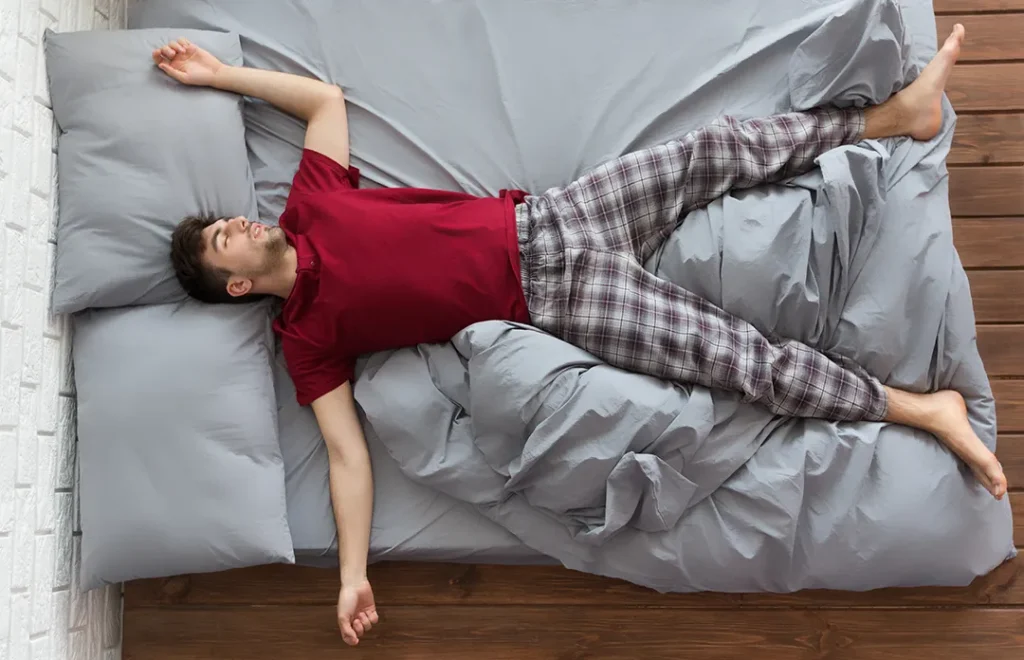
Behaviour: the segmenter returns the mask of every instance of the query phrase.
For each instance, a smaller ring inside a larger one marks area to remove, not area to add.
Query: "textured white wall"
[[[115,660],[121,656],[121,590],[113,588],[81,594],[77,586],[77,565],[80,546],[74,493],[75,459],[74,395],[69,369],[68,319],[48,316],[49,294],[54,248],[54,131],[47,90],[41,36],[46,27],[59,31],[118,28],[125,25],[125,0],[0,0],[0,269],[0,660]]]

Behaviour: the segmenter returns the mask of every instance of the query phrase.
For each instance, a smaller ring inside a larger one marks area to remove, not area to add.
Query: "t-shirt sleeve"
[[[355,360],[338,355],[333,351],[325,351],[285,336],[282,339],[282,346],[288,371],[295,387],[297,400],[300,406],[307,406],[317,399],[349,381],[353,378]]]
[[[307,148],[303,150],[298,169],[293,179],[292,192],[327,192],[358,188],[360,174],[358,169],[354,166],[344,167],[336,161],[312,149]]]

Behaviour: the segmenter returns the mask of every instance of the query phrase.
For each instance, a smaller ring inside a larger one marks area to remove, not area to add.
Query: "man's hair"
[[[247,296],[231,296],[226,289],[230,274],[228,271],[212,267],[202,259],[206,246],[202,234],[204,229],[219,220],[220,216],[206,215],[196,215],[183,218],[172,233],[171,246],[171,259],[176,277],[183,288],[190,296],[207,303],[251,302]]]

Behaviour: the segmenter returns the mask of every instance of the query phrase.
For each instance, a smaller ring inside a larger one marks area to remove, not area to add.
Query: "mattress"
[[[465,503],[406,478],[371,428],[364,424],[374,472],[374,506],[370,545],[370,561],[401,560],[509,563],[550,563],[555,561],[519,542],[516,537]],[[136,2],[130,12],[127,26],[133,30],[152,26],[181,27],[202,24],[208,29],[238,32],[241,37],[246,65],[323,77],[327,75],[319,45],[314,42],[320,23],[311,13],[351,10],[360,13],[375,11],[370,3],[284,3],[271,0],[214,2],[188,0],[183,2]],[[337,564],[337,531],[330,503],[326,450],[310,410],[297,407],[292,384],[284,368],[283,357],[279,354],[275,367],[281,448],[285,465],[288,518],[297,564],[323,566]],[[293,118],[250,98],[246,100],[247,141],[261,220],[276,225],[300,156],[304,127]],[[379,172],[363,174],[364,187],[395,185],[398,181]],[[354,134],[360,133],[360,107],[349,108]],[[367,167],[359,161],[359,147],[353,143],[353,163]],[[451,187],[451,183],[434,180],[433,185]],[[378,15],[382,20],[397,9]],[[334,20],[347,23],[340,14]],[[431,185],[425,179],[417,185]]]
[[[836,424],[773,418],[726,393],[669,385],[617,372],[530,328],[498,323],[472,326],[447,344],[378,353],[361,360],[356,388],[377,479],[372,558],[555,563],[664,590],[789,591],[804,588],[864,589],[912,584],[964,584],[1014,554],[1009,506],[985,496],[958,462],[926,435],[890,425]],[[808,0],[798,3],[763,3],[756,0],[613,2],[454,0],[342,1],[142,0],[129,15],[129,26],[220,29],[240,33],[246,64],[316,76],[343,85],[348,99],[353,160],[367,186],[419,186],[491,194],[510,187],[537,193],[567,183],[608,158],[669,139],[724,115],[752,116],[829,102],[861,105],[886,98],[913,77],[936,50],[935,20],[927,0]],[[890,384],[911,388],[955,387],[965,392],[974,428],[991,447],[995,442],[994,401],[974,340],[970,292],[952,244],[944,163],[956,117],[947,102],[942,134],[928,144],[885,139],[823,155],[820,169],[791,181],[729,195],[688,216],[646,267],[760,326],[858,360]],[[334,528],[327,491],[326,458],[306,410],[291,407],[286,374],[278,379],[281,442],[288,473],[288,508],[299,561],[333,563]],[[259,101],[246,101],[247,141],[262,221],[275,222],[283,207],[302,147],[303,124]],[[678,502],[659,500],[662,484],[681,496]],[[604,410],[613,424],[594,425],[594,409]],[[630,482],[639,464],[658,466]]]

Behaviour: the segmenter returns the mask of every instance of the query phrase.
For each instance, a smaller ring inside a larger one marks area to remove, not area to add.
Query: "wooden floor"
[[[534,659],[637,658],[729,659],[752,653],[762,660],[820,658],[963,660],[967,658],[1024,658],[1024,559],[1017,559],[966,589],[891,590],[868,593],[804,593],[784,596],[711,594],[662,596],[619,582],[551,568],[389,564],[372,567],[371,575],[383,620],[358,649],[343,648],[335,626],[336,572],[274,567],[128,584],[125,591],[124,650],[126,660],[276,660],[334,658]],[[1009,477],[1017,543],[1024,540],[1024,322],[1024,0],[935,0],[939,33],[945,35],[956,20],[965,24],[970,37],[948,93],[961,118],[950,158],[951,201],[957,246],[970,276],[978,320],[978,340],[995,389],[1000,427],[998,452]]]

